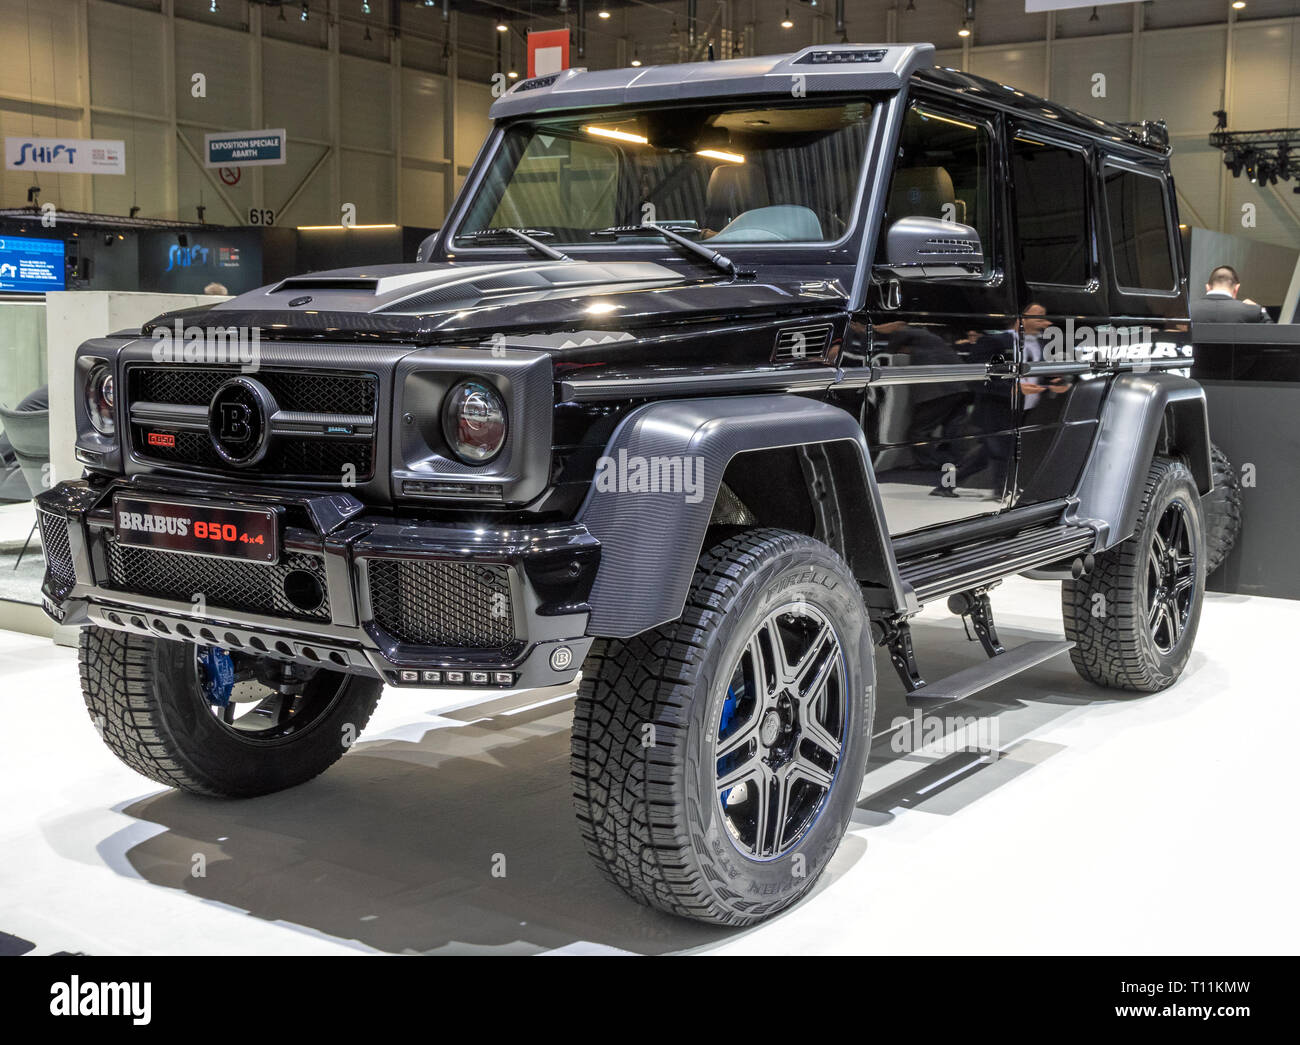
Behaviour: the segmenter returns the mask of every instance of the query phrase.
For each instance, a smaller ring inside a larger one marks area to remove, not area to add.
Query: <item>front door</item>
[[[882,226],[878,261],[884,261],[885,230],[900,217],[925,216],[972,226],[979,232],[985,256],[984,274],[961,280],[899,279],[894,286],[876,284],[870,300],[871,362],[882,374],[870,386],[864,419],[875,472],[892,534],[896,535],[1002,510],[1014,479],[1016,381],[1011,376],[1017,355],[1017,318],[1013,289],[1005,277],[1004,182],[997,118],[943,99],[920,95],[909,104]]]

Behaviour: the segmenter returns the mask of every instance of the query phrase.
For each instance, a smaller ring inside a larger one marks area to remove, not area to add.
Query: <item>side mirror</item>
[[[985,260],[979,233],[970,226],[931,218],[914,216],[902,218],[892,224],[886,235],[886,261],[876,267],[900,278],[958,279],[982,275]]]

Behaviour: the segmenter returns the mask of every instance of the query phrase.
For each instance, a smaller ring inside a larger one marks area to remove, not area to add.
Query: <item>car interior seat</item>
[[[888,207],[888,218],[892,222],[904,217],[926,217],[942,219],[948,216],[947,205],[952,205],[951,219],[962,224],[967,224],[966,202],[957,197],[950,173],[943,166],[918,166],[896,170],[892,183]]]

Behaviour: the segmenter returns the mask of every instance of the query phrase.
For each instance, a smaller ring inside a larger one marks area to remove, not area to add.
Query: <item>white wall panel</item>
[[[1172,133],[1209,132],[1214,122],[1211,113],[1218,108],[1222,91],[1226,31],[1220,28],[1143,33],[1141,39],[1141,78],[1138,99],[1141,118],[1166,120]]]
[[[1296,77],[1282,72],[1290,70],[1296,47],[1296,34],[1293,23],[1268,25],[1237,25],[1232,34],[1233,53],[1231,102],[1229,110],[1230,126],[1246,129],[1284,127],[1291,126],[1292,100]]]
[[[332,200],[330,190],[330,173],[328,161],[319,167],[291,207],[286,208],[285,204],[315,163],[327,151],[325,146],[290,141],[287,164],[263,167],[265,207],[275,210],[275,225],[319,224],[338,224],[341,219],[340,201]]]
[[[356,224],[397,223],[394,193],[393,158],[344,148],[341,159],[340,182],[343,201],[356,204]]]
[[[177,19],[175,34],[176,53],[175,62],[176,113],[179,119],[214,128],[254,129],[250,123],[252,108],[250,84],[250,41],[249,34]],[[192,97],[192,75],[202,73],[206,78],[206,98]]]
[[[1048,91],[1045,81],[1045,44],[1021,46],[977,48],[972,51],[969,71],[977,75],[1013,86],[1028,93],[1043,95]]]
[[[0,93],[80,105],[82,96],[76,33],[68,30],[76,25],[77,5],[71,0],[46,0],[40,3],[29,3],[24,0],[0,0],[0,24],[5,27],[0,36]]]
[[[1054,42],[1052,52],[1052,81],[1050,95],[1051,100],[1080,110],[1091,115],[1115,121],[1129,120],[1130,95],[1131,43],[1126,37],[1082,38]],[[1094,91],[1104,89],[1104,97],[1095,97]],[[1093,79],[1099,74],[1105,78],[1099,83]]]
[[[216,175],[215,171],[205,171],[187,150],[177,145],[177,176],[178,218],[189,221],[197,220],[196,206],[201,203],[206,207],[205,219],[208,223],[242,225],[248,223],[248,211],[253,205],[252,168],[241,169],[239,182],[231,187],[217,180],[222,190],[217,192],[207,174]],[[198,155],[202,157],[204,148],[204,130],[199,128],[179,128],[179,134],[191,144]],[[224,202],[222,192],[233,208]]]
[[[404,155],[428,159],[441,159],[444,153],[444,130],[445,78],[415,70],[404,69],[402,75],[402,151]]]
[[[457,158],[460,165],[471,163],[492,126],[487,114],[493,100],[489,86],[463,82],[458,85],[456,139]]]
[[[308,47],[267,39],[263,45],[263,79],[265,127],[270,128],[285,127],[290,138],[298,137],[322,141],[329,138],[329,111],[327,87],[329,72],[329,57],[327,52]]]
[[[174,175],[163,160],[171,131],[168,124],[159,121],[96,115],[92,122],[92,137],[125,140],[126,174],[122,176],[95,175],[93,189],[93,207],[98,213],[127,214],[133,204],[139,204],[141,217],[175,218],[170,201]]]
[[[160,59],[164,46],[164,20],[157,15],[116,4],[91,3],[89,7],[89,44],[92,105],[159,115],[166,111],[166,92],[172,89],[164,80],[164,64]]]
[[[402,172],[403,224],[433,228],[440,227],[444,218],[443,207],[444,177],[441,172],[421,169],[406,168]]]
[[[393,74],[389,64],[344,55],[340,59],[341,137],[345,146],[392,150],[391,78]]]

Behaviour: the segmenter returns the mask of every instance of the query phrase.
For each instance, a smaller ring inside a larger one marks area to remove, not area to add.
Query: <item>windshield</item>
[[[845,236],[852,222],[867,142],[872,103],[860,101],[842,104],[747,107],[697,106],[538,120],[509,127],[456,235],[457,246],[486,241],[487,229],[518,228],[553,245],[592,245],[622,240],[621,229],[653,222],[695,239],[722,243],[833,242]]]

